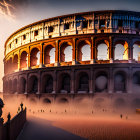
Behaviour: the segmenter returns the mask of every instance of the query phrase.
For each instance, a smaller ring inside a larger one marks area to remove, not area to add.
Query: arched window
[[[60,61],[63,62],[68,62],[72,61],[72,46],[68,43],[66,42],[62,44],[60,48]]]
[[[16,55],[14,56],[13,65],[13,70],[17,70],[18,68],[18,55]]]
[[[31,93],[37,93],[38,91],[38,78],[35,76],[31,76],[29,80],[30,87],[29,85],[28,88],[28,92]]]
[[[21,70],[23,68],[27,68],[28,64],[28,55],[26,51],[24,51],[21,53],[20,66]]]
[[[107,75],[103,73],[102,75],[102,73],[100,74],[96,77],[95,86],[96,93],[97,92],[106,92],[107,90],[108,80],[107,79]]]
[[[117,42],[115,46],[115,60],[128,60],[128,43],[126,42],[120,42],[122,43],[118,42]]]
[[[26,79],[22,77],[20,79],[20,93],[26,93],[26,85],[27,87],[26,83]]]
[[[47,46],[46,47],[44,53],[44,63],[47,64],[55,63],[55,48],[53,46],[49,45]]]
[[[134,44],[133,47],[133,59],[137,60],[135,61],[140,61],[140,45],[136,44]]]
[[[31,63],[31,67],[34,66],[41,64],[40,63],[40,51],[36,48],[34,48],[31,52],[31,60],[30,58]]]
[[[60,88],[60,92],[63,93],[70,93],[70,78],[69,74],[63,73],[65,74],[62,74],[60,78],[61,78],[61,82],[60,85],[61,83]]]
[[[98,45],[97,48],[97,59],[100,60],[108,60],[109,58],[108,50],[108,46],[104,43],[102,43]]]
[[[120,72],[116,74],[115,73],[114,83],[114,87],[116,92],[125,92],[126,88],[126,84],[125,86],[126,83],[126,79],[124,74]]]
[[[52,93],[53,91],[53,77],[50,75],[45,75],[44,77],[43,75],[43,79],[42,82],[43,80],[42,85],[42,93]]]
[[[86,44],[87,45],[82,46],[81,50],[82,54],[82,61],[87,61],[91,59],[91,52],[90,45]]]
[[[79,82],[78,93],[87,93],[89,90],[89,78],[87,73],[81,73],[79,78]]]

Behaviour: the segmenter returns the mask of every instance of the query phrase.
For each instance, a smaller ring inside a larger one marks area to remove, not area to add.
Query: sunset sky
[[[0,79],[2,79],[3,75],[3,69],[4,47],[4,43],[8,37],[8,36],[14,32],[18,29],[26,25],[39,20],[44,19],[51,17],[62,15],[79,12],[93,11],[100,10],[123,10],[140,11],[140,1],[138,0],[0,0],[0,53],[1,51],[0,60],[0,68],[1,66],[0,75]],[[2,91],[2,80],[0,80],[0,91]]]

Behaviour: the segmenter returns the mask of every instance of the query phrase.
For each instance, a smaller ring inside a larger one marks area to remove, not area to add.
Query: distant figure
[[[3,100],[0,98],[0,118],[2,115],[2,109],[4,106]]]
[[[126,121],[128,118],[128,116],[126,116]]]
[[[121,113],[120,116],[121,120],[123,116]]]

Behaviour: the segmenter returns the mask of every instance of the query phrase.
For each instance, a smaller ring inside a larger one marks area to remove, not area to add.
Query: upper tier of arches
[[[7,40],[5,44],[5,55],[6,55],[13,50],[24,45],[34,42],[46,39],[54,38],[62,36],[77,35],[85,34],[102,33],[106,33],[131,34],[135,34],[139,35],[140,33],[140,13],[138,12],[119,11],[115,10],[117,11],[104,11],[92,12],[80,13],[62,16],[57,17],[40,21],[26,26],[20,29],[11,35]]]

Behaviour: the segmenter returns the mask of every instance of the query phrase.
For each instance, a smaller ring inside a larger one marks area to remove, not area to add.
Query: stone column
[[[21,67],[21,63],[20,65],[21,60],[21,56],[22,55],[18,55],[18,71],[20,71]],[[20,54],[20,50],[19,53]]]
[[[112,13],[110,13],[110,25],[109,23],[110,32],[112,32]]]
[[[95,33],[95,13],[93,13],[93,33]]]
[[[94,64],[95,62],[95,58],[94,60],[95,53],[94,55],[95,51],[94,48],[95,50],[94,45],[94,37],[91,37],[91,43],[92,41],[91,46],[91,59],[90,64]]]
[[[93,49],[93,58],[95,61],[96,63],[97,57],[97,44],[95,38],[94,40],[93,44],[94,42]]]
[[[60,65],[59,60],[59,40],[56,40],[56,44],[55,53],[55,66],[59,66]]]
[[[92,94],[93,94],[93,67],[90,71],[89,84],[89,93]]]
[[[57,92],[57,74],[55,69],[54,73],[53,82],[53,92],[51,93],[56,94]]]
[[[71,77],[71,89],[70,93],[73,94],[75,93],[75,77],[74,70],[72,68]]]
[[[39,70],[38,75],[38,92],[35,94],[41,94],[41,84],[42,86],[41,81],[41,72]]]
[[[129,39],[130,41],[128,43],[128,62],[131,63],[132,63],[133,59],[133,44],[131,39]]]
[[[44,43],[41,43],[40,46],[41,46],[40,49],[40,63],[39,67],[42,68],[40,67],[44,67],[44,62],[43,64],[44,56],[44,51],[43,47]]]
[[[113,73],[112,67],[109,68],[109,72],[108,81],[109,79],[108,84],[108,93],[112,94],[114,91],[114,86]]]
[[[110,63],[113,63],[114,57],[114,50],[113,41],[113,37],[111,35],[109,38],[109,57]]]
[[[31,54],[30,50],[30,46],[29,45],[28,56],[28,69],[32,68],[31,67],[31,63],[30,59],[31,57],[30,52]]]
[[[76,49],[77,51],[76,46],[76,38],[73,38],[73,43],[72,56],[72,65],[78,64],[77,63],[76,54]]]
[[[133,83],[132,85],[133,79],[132,68],[130,66],[129,68],[128,72],[129,70],[128,74],[127,87],[126,91],[127,89],[127,93],[131,94],[132,92],[133,86],[132,88]]]

